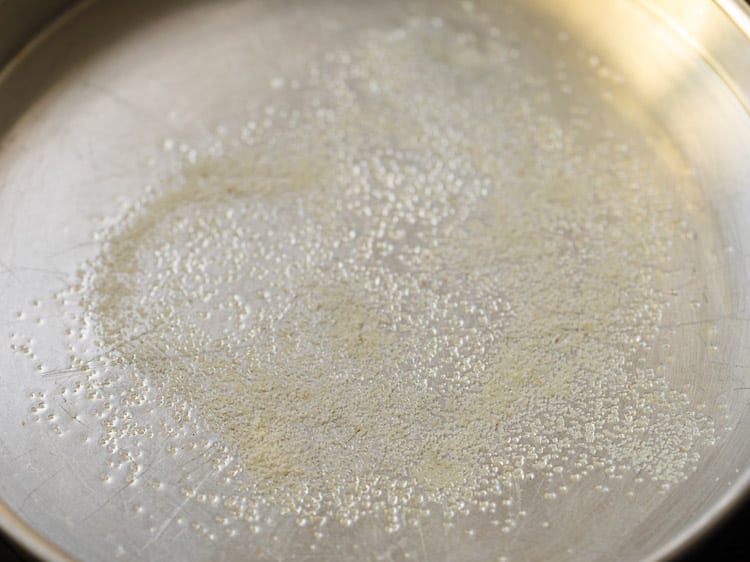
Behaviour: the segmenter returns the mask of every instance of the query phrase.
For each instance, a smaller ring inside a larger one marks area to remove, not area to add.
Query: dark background
[[[699,562],[720,560],[729,562],[750,560],[750,503],[745,502],[745,506],[737,512],[704,540],[684,556],[678,558],[677,562]],[[6,538],[0,536],[0,561],[9,562],[31,562],[37,560],[25,553]]]

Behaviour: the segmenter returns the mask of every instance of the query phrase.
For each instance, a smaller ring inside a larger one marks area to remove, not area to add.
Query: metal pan
[[[750,479],[747,400],[750,386],[749,240],[750,232],[750,16],[744,4],[727,0],[387,2],[221,0],[213,1],[5,2],[0,8],[0,191],[0,527],[42,559],[377,560],[659,559],[682,552],[742,499]]]

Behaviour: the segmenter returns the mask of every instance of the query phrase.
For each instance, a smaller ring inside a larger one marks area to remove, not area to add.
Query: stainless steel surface
[[[98,433],[59,404],[61,436],[31,408],[60,378],[40,376],[26,359],[8,350],[11,333],[20,334],[33,319],[34,302],[64,287],[81,263],[98,252],[92,233],[121,213],[125,203],[142,198],[146,185],[159,183],[176,163],[162,148],[166,140],[200,146],[217,126],[243,122],[256,111],[270,82],[279,74],[292,74],[369,24],[358,10],[371,10],[373,21],[399,21],[398,3],[383,2],[382,9],[344,2],[167,1],[156,3],[139,0],[89,3],[62,20],[33,48],[12,62],[0,80],[0,335],[7,339],[0,360],[0,524],[34,553],[48,560],[83,559],[248,559],[268,540],[269,559],[317,559],[291,525],[279,523],[276,538],[257,539],[248,526],[234,536],[224,535],[216,518],[225,516],[222,506],[185,497],[169,476],[193,469],[164,452],[164,435],[140,443],[150,472],[143,486],[113,486],[101,480],[113,455],[84,436]],[[617,0],[552,2],[536,0],[515,5],[520,37],[535,41],[534,52],[552,57],[559,45],[554,38],[540,39],[539,30],[566,32],[581,52],[625,77],[623,88],[592,81],[626,123],[656,140],[654,150],[678,178],[686,165],[705,202],[705,230],[697,229],[706,245],[701,260],[680,266],[699,272],[709,300],[701,307],[679,302],[689,312],[673,328],[675,361],[667,369],[667,380],[716,419],[717,442],[703,451],[695,471],[659,495],[647,485],[633,497],[626,494],[634,489],[595,471],[559,499],[525,498],[526,521],[503,537],[500,551],[481,546],[497,538],[451,539],[450,545],[466,559],[563,559],[657,559],[681,550],[741,499],[750,485],[750,294],[750,45],[747,9],[730,1]],[[438,558],[451,556],[429,549],[443,539],[441,525],[425,526],[421,551],[396,533],[354,545],[343,527],[333,534],[366,559]],[[32,332],[48,369],[59,367],[54,358],[68,354],[58,337],[65,320],[42,316]],[[45,21],[50,4],[28,3],[29,21]],[[318,10],[353,27],[328,27],[309,15]],[[222,487],[212,466],[197,466],[197,477]],[[15,36],[1,33],[0,58],[17,44]],[[604,496],[594,490],[607,484],[613,490]],[[156,424],[161,415],[156,407],[148,421]],[[150,489],[150,479],[170,483]],[[0,29],[10,25],[0,12]],[[517,49],[532,49],[522,40]]]
[[[4,31],[0,40],[0,66],[2,66],[23,47],[28,45],[30,38],[38,34],[57,16],[68,6],[72,3],[71,0],[4,0],[0,5],[0,21],[5,22]]]

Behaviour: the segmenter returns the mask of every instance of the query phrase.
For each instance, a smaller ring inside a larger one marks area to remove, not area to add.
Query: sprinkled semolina
[[[269,84],[269,103],[235,135],[217,138],[213,151],[193,152],[175,176],[136,203],[122,220],[100,235],[102,251],[82,267],[79,280],[59,297],[80,307],[75,321],[95,336],[97,353],[73,360],[128,374],[179,418],[212,435],[234,469],[231,476],[242,515],[271,504],[287,510],[301,526],[333,520],[348,526],[370,516],[391,532],[438,509],[447,520],[472,512],[496,513],[509,492],[535,479],[550,499],[567,486],[582,486],[593,470],[669,483],[682,480],[699,459],[698,447],[713,438],[713,425],[647,361],[659,341],[677,256],[691,256],[690,226],[684,206],[689,186],[665,184],[672,175],[646,144],[614,126],[592,131],[589,116],[597,113],[570,98],[568,113],[551,110],[559,102],[546,78],[529,74],[511,40],[486,28],[478,14],[463,12],[445,20],[413,16],[396,29],[363,31],[358,44],[311,62],[306,76],[279,76]],[[102,421],[105,447],[134,427],[124,422],[144,396],[136,392]],[[297,84],[294,102],[274,103],[272,93]],[[199,496],[188,482],[184,495]]]

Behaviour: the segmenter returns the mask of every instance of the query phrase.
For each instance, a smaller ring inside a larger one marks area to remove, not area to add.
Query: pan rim
[[[0,529],[15,543],[25,551],[41,560],[52,562],[74,562],[75,559],[53,542],[32,527],[24,520],[0,498]]]

